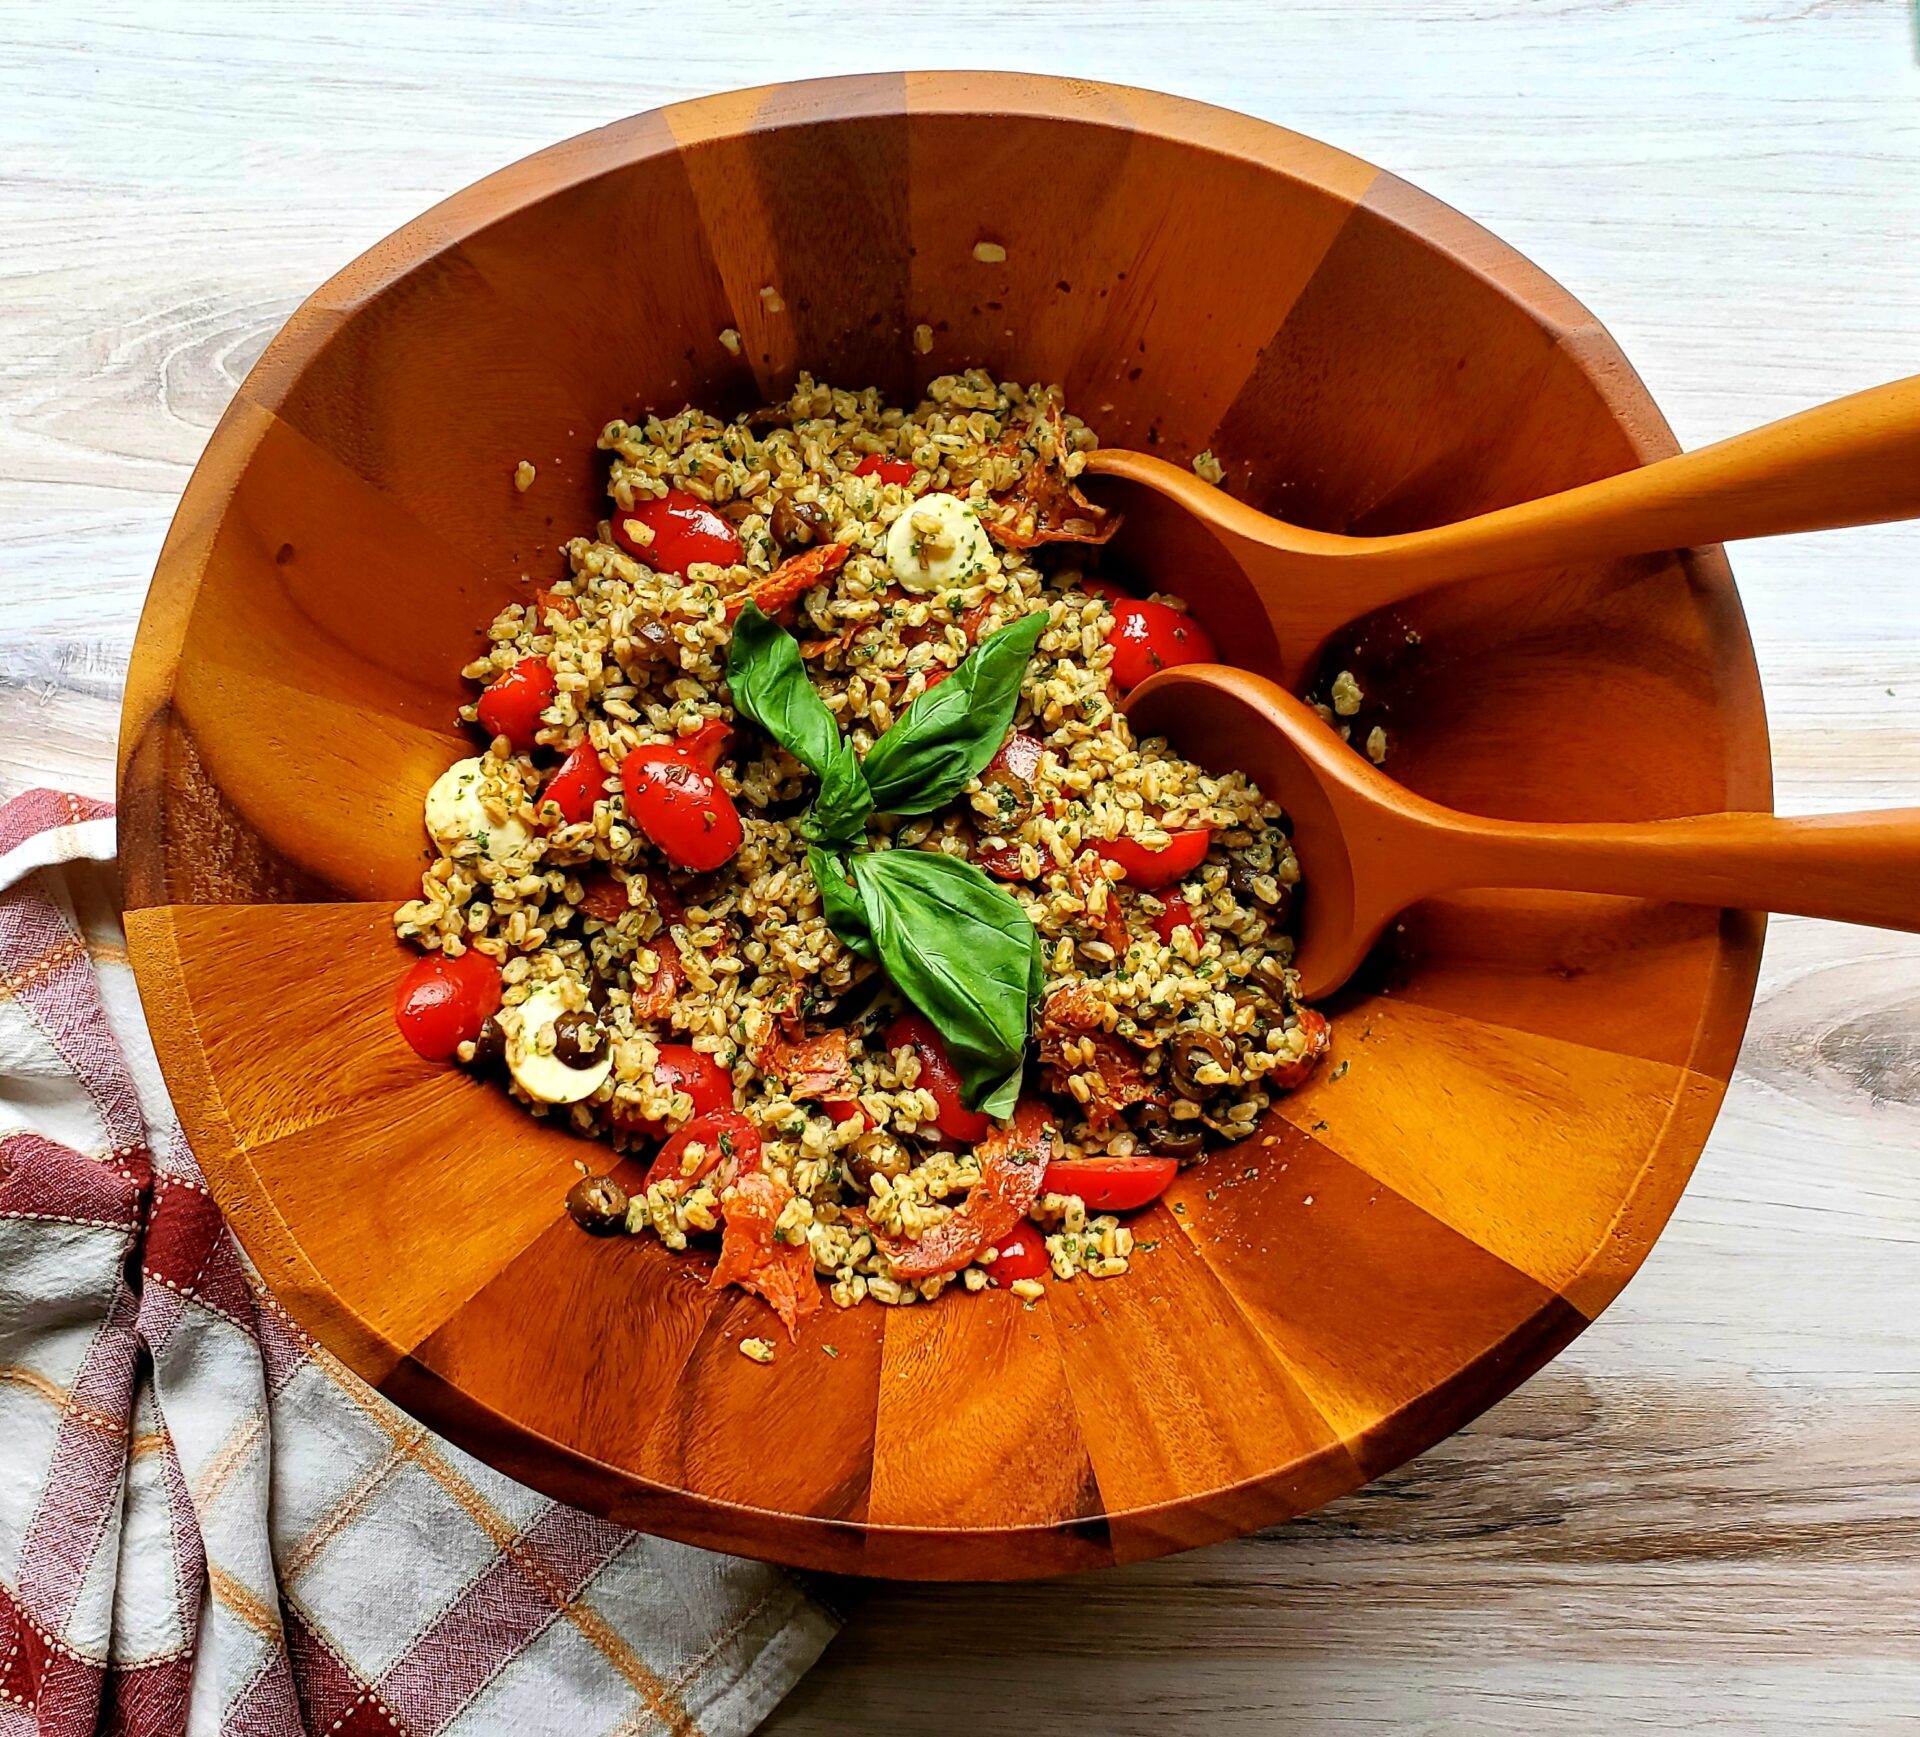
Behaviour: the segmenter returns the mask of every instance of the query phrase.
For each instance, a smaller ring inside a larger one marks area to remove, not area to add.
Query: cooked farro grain
[[[900,994],[828,924],[800,825],[814,774],[735,711],[725,679],[733,616],[742,593],[784,608],[813,686],[859,757],[990,634],[1044,611],[1005,748],[953,803],[931,815],[869,818],[869,847],[942,852],[989,868],[1033,925],[1046,971],[1027,1074],[1056,1131],[1012,1156],[1051,1150],[1048,1184],[1088,1175],[1072,1165],[1164,1155],[1183,1162],[1251,1132],[1274,1093],[1301,1083],[1325,1047],[1326,1021],[1294,1001],[1287,920],[1300,872],[1281,815],[1242,774],[1205,772],[1158,738],[1135,739],[1112,694],[1114,588],[1094,579],[1100,529],[1071,485],[1096,437],[1047,389],[1000,383],[978,370],[935,380],[912,412],[802,376],[787,403],[729,423],[697,410],[608,423],[610,520],[564,544],[565,572],[499,612],[465,675],[483,690],[461,713],[487,740],[435,785],[427,815],[438,853],[394,925],[445,970],[470,953],[498,967],[499,1011],[458,1046],[458,1060],[499,1074],[530,1110],[614,1147],[656,1153],[614,1227],[680,1247],[722,1228],[721,1268],[792,1319],[812,1306],[816,1274],[836,1304],[917,1305],[960,1277],[964,1290],[1040,1287],[996,1278],[987,1245],[931,1274],[926,1251],[958,1245],[994,1199],[1013,1132],[981,1140],[938,1049],[900,1037]],[[661,852],[649,809],[633,810],[635,766],[696,767],[706,825],[737,812],[738,848],[691,873]],[[1135,1245],[1123,1222],[1057,1187],[1031,1204],[1056,1279],[1125,1273]],[[1191,869],[1167,885],[1136,886],[1121,857],[1173,849],[1203,831]],[[889,534],[904,517],[916,540],[904,570],[890,556]],[[1344,715],[1359,686],[1343,673],[1331,697]]]

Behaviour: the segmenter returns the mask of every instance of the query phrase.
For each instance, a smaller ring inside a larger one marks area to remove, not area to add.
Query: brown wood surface
[[[1558,822],[1488,819],[1429,802],[1386,776],[1342,739],[1314,706],[1261,674],[1222,664],[1196,663],[1158,671],[1129,694],[1125,709],[1138,732],[1165,735],[1203,767],[1244,770],[1293,818],[1295,850],[1315,867],[1310,896],[1300,906],[1295,962],[1303,998],[1316,1002],[1344,988],[1392,922],[1410,907],[1444,894],[1485,889],[1555,890],[1626,899],[1801,915],[1920,932],[1920,808],[1781,818],[1770,814],[1728,813],[1639,821]]]
[[[1022,77],[896,74],[736,94],[642,116],[547,151],[445,202],[325,284],[270,345],[207,448],[164,551],[128,682],[121,764],[129,938],[168,1082],[218,1196],[295,1315],[357,1368],[456,1439],[528,1481],[660,1532],[803,1563],[901,1576],[1024,1576],[1132,1559],[1233,1534],[1312,1507],[1422,1450],[1510,1390],[1577,1333],[1639,1265],[1686,1179],[1722,1094],[1751,995],[1760,927],[1748,918],[1506,894],[1491,932],[1451,897],[1411,914],[1403,954],[1337,1002],[1334,1062],[1249,1144],[1182,1178],[1131,1277],[1019,1309],[1009,1297],[819,1316],[769,1370],[737,1355],[756,1305],[696,1289],[687,1263],[570,1235],[553,1184],[580,1148],[454,1073],[413,1061],[381,1026],[403,954],[384,926],[422,861],[414,817],[429,774],[462,750],[452,719],[458,667],[495,604],[555,569],[554,544],[599,513],[591,434],[605,417],[692,400],[741,407],[804,364],[897,391],[964,361],[1070,385],[1103,435],[1184,461],[1210,446],[1241,496],[1311,529],[1382,534],[1460,519],[1665,456],[1674,443],[1607,337],[1564,291],[1462,217],[1389,177],[1293,134],[1165,97]],[[1623,819],[1769,805],[1765,728],[1745,625],[1716,551],[1462,582],[1422,604],[1420,653],[1391,672],[1399,774],[1431,800],[1514,819]],[[1253,668],[1273,661],[1211,574],[1162,574]],[[1623,982],[1667,1016],[1657,1040],[1622,1030]],[[1182,217],[1199,186],[1244,218],[1212,227]],[[527,495],[507,481],[519,457],[541,466]],[[1152,560],[1146,515],[1122,555]],[[1007,245],[1002,266],[973,259],[978,239]]]
[[[1270,672],[1281,684],[1294,687],[1311,675],[1329,638],[1358,615],[1414,603],[1423,593],[1460,580],[1522,571],[1551,572],[1574,564],[1740,539],[1846,527],[1920,516],[1920,376],[1847,396],[1704,448],[1431,529],[1359,537],[1317,530],[1263,513],[1161,457],[1117,447],[1091,454],[1088,469],[1123,485],[1108,504],[1137,511],[1139,491],[1150,490],[1189,514],[1189,523],[1160,533],[1193,545],[1183,560],[1239,567],[1279,648]]]

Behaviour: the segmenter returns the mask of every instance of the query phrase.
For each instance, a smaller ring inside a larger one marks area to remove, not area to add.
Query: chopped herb
[[[1333,1070],[1329,1077],[1331,1081],[1337,1081],[1346,1075],[1350,1067],[1350,1061],[1343,1059]]]
[[[823,1344],[822,1349],[827,1356],[836,1359],[840,1356],[840,1352],[836,1346],[829,1344]]]

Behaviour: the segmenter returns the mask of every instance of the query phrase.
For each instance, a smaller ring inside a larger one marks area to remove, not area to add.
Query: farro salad
[[[395,931],[423,951],[395,1000],[399,1027],[418,1053],[495,1077],[530,1110],[639,1160],[630,1187],[583,1164],[567,1210],[589,1232],[654,1236],[677,1251],[718,1235],[713,1285],[737,1284],[767,1300],[790,1331],[821,1303],[929,1301],[950,1285],[1042,1296],[1044,1279],[1125,1274],[1134,1245],[1124,1216],[1159,1197],[1180,1168],[1247,1134],[1274,1095],[1301,1084],[1327,1049],[1327,1021],[1296,1001],[1287,918],[1300,874],[1282,814],[1240,773],[1207,774],[1158,739],[1135,740],[1115,702],[1154,669],[1216,655],[1177,597],[1131,595],[1095,571],[1116,522],[1075,484],[1095,437],[1050,388],[1021,388],[973,371],[936,380],[913,412],[801,377],[789,402],[727,422],[698,410],[608,425],[610,519],[565,546],[566,574],[499,613],[466,676],[480,691],[460,715],[485,741],[425,795],[434,859]]]

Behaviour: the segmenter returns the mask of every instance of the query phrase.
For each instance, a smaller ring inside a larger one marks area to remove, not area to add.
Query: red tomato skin
[[[1085,847],[1087,851],[1120,865],[1127,883],[1145,890],[1156,890],[1177,883],[1196,870],[1204,859],[1210,844],[1211,832],[1207,827],[1171,834],[1169,844],[1161,850],[1151,850],[1131,839],[1092,841]]]
[[[684,576],[692,564],[704,562],[722,566],[738,565],[743,555],[738,535],[728,521],[707,504],[685,491],[670,490],[667,496],[636,501],[632,509],[622,511],[616,504],[609,519],[613,535],[619,545],[653,571]],[[643,543],[627,529],[629,521],[636,521],[654,534],[651,543]]]
[[[1051,1271],[1051,1261],[1045,1247],[1044,1233],[1030,1222],[1023,1222],[999,1244],[997,1258],[986,1270],[997,1284],[1010,1284],[1019,1280],[1043,1278]]]
[[[544,656],[525,658],[482,692],[477,703],[477,719],[490,737],[505,736],[516,750],[526,752],[536,746],[535,735],[542,725],[541,713],[552,703],[556,690],[555,678]]]
[[[396,988],[394,1008],[395,1023],[406,1041],[424,1060],[441,1061],[452,1059],[459,1043],[476,1038],[487,1018],[501,1006],[502,985],[500,970],[490,959],[471,950],[454,959],[438,953],[420,958],[409,968]]]
[[[690,735],[681,738],[672,746],[692,762],[710,771],[717,767],[732,738],[732,726],[722,719],[709,719]]]
[[[1164,604],[1131,598],[1109,604],[1115,620],[1106,637],[1113,650],[1111,675],[1122,691],[1129,691],[1158,670],[1188,663],[1217,661],[1216,650],[1208,634],[1191,617]]]
[[[711,1054],[694,1049],[690,1044],[659,1044],[653,1079],[667,1088],[686,1091],[693,1104],[691,1120],[734,1109],[732,1078]],[[612,1119],[621,1127],[645,1133],[657,1139],[665,1138],[668,1130],[661,1122],[640,1118],[634,1111],[615,1106]]]
[[[1114,583],[1100,578],[1082,577],[1079,588],[1086,594],[1100,599],[1113,606],[1132,601],[1130,594]]]
[[[960,1074],[952,1063],[935,1028],[924,1015],[910,1011],[897,1016],[886,1029],[882,1039],[889,1053],[901,1047],[911,1047],[922,1064],[918,1084],[932,1092],[937,1108],[935,1126],[942,1135],[965,1144],[984,1138],[993,1124],[985,1113],[966,1108],[962,1100]]]
[[[720,1137],[726,1135],[733,1148],[733,1174],[760,1167],[763,1141],[758,1128],[743,1115],[728,1108],[693,1117],[664,1143],[645,1176],[644,1188],[666,1180],[684,1181],[689,1187],[707,1177],[726,1160],[726,1154],[718,1148]],[[697,1139],[708,1148],[707,1156],[691,1178],[682,1178],[679,1170],[686,1148]]]
[[[925,673],[923,693],[930,692],[954,673],[954,669],[945,665],[935,664],[928,667]]]
[[[717,869],[738,853],[744,836],[736,806],[713,772],[672,745],[635,748],[622,762],[621,774],[629,819],[674,864],[699,873]]]
[[[1093,1158],[1055,1161],[1048,1165],[1043,1184],[1044,1192],[1078,1195],[1089,1211],[1130,1211],[1146,1205],[1160,1196],[1178,1172],[1178,1163],[1174,1158],[1140,1157],[1122,1158]]]
[[[875,454],[866,457],[854,468],[852,475],[860,477],[876,477],[884,484],[906,485],[912,481],[916,473],[915,465],[907,461]]]
[[[596,802],[604,792],[605,774],[598,753],[589,742],[583,741],[570,751],[549,781],[543,793],[543,799],[553,801],[559,808],[565,822],[571,824],[583,822],[592,818]]]
[[[1194,928],[1197,940],[1199,930],[1188,901],[1179,892],[1164,895],[1162,912],[1152,920],[1154,931],[1163,943],[1171,945],[1176,930],[1182,926]]]
[[[837,1126],[854,1120],[864,1126],[866,1121],[865,1112],[860,1104],[853,1100],[823,1100],[822,1107]]]

